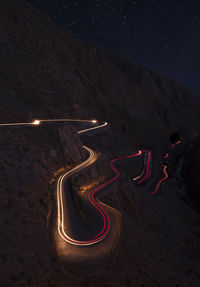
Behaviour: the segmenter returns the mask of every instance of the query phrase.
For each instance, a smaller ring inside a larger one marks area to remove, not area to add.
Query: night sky
[[[198,0],[140,0],[136,1],[132,0],[35,0],[28,0],[35,6],[41,10],[47,12],[57,24],[68,27],[77,37],[116,52],[132,59],[134,62],[151,69],[161,74],[165,74],[187,86],[198,95],[200,95],[200,1]]]

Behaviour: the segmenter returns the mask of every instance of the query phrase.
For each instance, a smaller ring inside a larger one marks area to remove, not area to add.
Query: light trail
[[[95,193],[99,190],[107,186],[116,180],[120,175],[119,171],[118,171],[114,165],[115,162],[123,159],[132,158],[138,156],[142,154],[142,151],[138,151],[138,152],[139,153],[128,156],[118,158],[114,159],[110,162],[110,166],[113,171],[115,172],[115,176],[106,182],[96,188],[90,192],[89,197],[89,199],[96,203],[97,205],[97,202],[95,202],[94,197]],[[103,234],[104,231],[106,227],[105,225],[105,221],[104,220],[104,225],[101,231],[98,235],[94,236],[96,237],[102,234]],[[105,233],[106,236],[109,230],[107,229]],[[110,226],[110,219],[108,225]],[[102,206],[98,205],[99,208],[102,208],[100,207]]]
[[[85,146],[83,146],[90,154],[90,155],[87,160],[86,160],[82,163],[78,165],[71,170],[64,174],[59,177],[57,184],[57,198],[58,218],[58,232],[62,239],[71,244],[76,245],[91,245],[100,241],[102,239],[98,239],[93,241],[88,242],[90,241],[83,242],[85,241],[80,241],[72,239],[69,235],[66,234],[64,227],[64,215],[63,196],[63,190],[64,192],[63,186],[63,182],[65,178],[73,173],[78,171],[91,164],[96,160],[96,156],[93,150]]]
[[[82,146],[89,152],[89,156],[86,160],[69,171],[63,174],[58,178],[57,185],[57,213],[58,211],[57,220],[57,225],[58,233],[63,240],[71,244],[81,246],[91,245],[95,244],[99,242],[105,238],[109,232],[110,228],[110,219],[107,213],[98,202],[94,198],[95,194],[101,189],[107,186],[116,180],[121,175],[114,165],[115,162],[122,159],[130,158],[138,156],[142,154],[142,151],[138,151],[136,154],[128,156],[118,158],[114,159],[110,162],[110,167],[115,172],[115,176],[106,182],[102,184],[96,188],[90,191],[88,197],[90,202],[96,209],[101,215],[103,219],[103,226],[100,232],[89,240],[85,241],[76,240],[70,237],[66,232],[65,227],[64,204],[63,198],[64,188],[64,180],[72,174],[79,171],[84,168],[92,164],[97,158],[96,154],[90,147]],[[27,123],[0,123],[0,126],[28,126],[32,125],[37,126],[45,122],[84,122],[96,124],[98,121],[93,119],[93,120],[66,119],[49,119],[43,120],[39,119],[35,119],[34,121]],[[81,130],[77,132],[79,134],[107,126],[109,124],[106,122],[102,122],[104,123],[94,127]],[[146,174],[144,178],[148,177],[147,173],[149,173],[149,160],[148,158],[147,166],[147,170]]]
[[[35,120],[31,123],[34,125],[39,125],[40,124],[40,120]]]
[[[0,126],[26,126],[33,125],[33,123],[4,123],[6,124],[2,123],[1,122]]]
[[[151,193],[151,195],[155,195],[158,191],[161,183],[167,179],[168,177],[167,169],[167,165],[163,165],[163,167],[164,177],[160,180],[159,181],[156,186],[155,190]]]
[[[9,126],[26,125],[38,125],[43,122],[83,122],[92,123],[96,123],[99,121],[95,120],[87,120],[75,119],[61,118],[59,119],[35,119],[35,120],[31,122],[27,122],[23,123],[25,122],[13,123],[0,123],[0,126]]]
[[[149,175],[150,171],[150,167],[151,157],[151,152],[149,151],[143,151],[141,152],[146,152],[148,156],[147,157],[146,172],[144,177],[138,182],[136,183],[139,184],[140,184],[146,180]],[[144,173],[143,171],[143,173],[142,176]]]
[[[80,122],[93,123],[97,123],[97,120],[91,120],[75,119],[62,118],[58,119],[48,119],[40,120],[40,122]]]
[[[170,146],[172,147],[172,148],[176,146],[177,145],[182,142],[182,139],[179,140]]]
[[[144,169],[139,175],[131,179],[134,181],[136,181],[141,178],[144,174]]]
[[[165,164],[163,165],[163,169],[164,177],[160,180],[159,180],[156,186],[154,191],[150,194],[152,195],[156,195],[154,194],[158,193],[159,188],[161,183],[167,179],[168,178],[167,167],[169,167]],[[179,140],[173,144],[171,144],[172,149],[173,148],[177,145],[181,143],[183,140],[181,139]],[[165,159],[167,159],[169,157],[169,153],[165,153],[164,158]]]
[[[57,182],[57,198],[58,220],[58,232],[62,239],[74,245],[91,245],[100,241],[106,236],[109,230],[110,226],[110,220],[108,215],[104,209],[94,200],[94,195],[97,190],[90,192],[89,199],[92,204],[99,212],[102,216],[104,221],[104,225],[107,225],[107,229],[102,236],[100,236],[97,238],[86,242],[82,241],[74,240],[67,235],[64,228],[64,218],[63,195],[63,190],[64,192],[63,185],[64,179],[73,173],[77,172],[86,167],[92,164],[97,158],[96,153],[88,147],[84,146],[82,147],[87,150],[90,154],[88,158],[82,163],[78,165],[71,170],[60,176]],[[80,122],[91,123],[95,124],[99,122],[95,119],[91,120],[69,119],[64,118],[60,119],[46,119],[42,120],[36,119],[34,121],[26,123],[0,123],[0,126],[28,126],[33,125],[37,126],[42,123],[49,122]],[[109,123],[105,122],[104,123],[94,127],[78,131],[77,133],[83,133],[106,126]],[[105,183],[102,187],[106,185]]]
[[[82,122],[95,124],[99,122],[98,121],[94,119],[92,120],[88,120],[74,119],[62,118],[60,119],[35,119],[34,121],[25,123],[0,123],[0,126],[27,126],[31,125],[38,126],[42,123],[59,122]],[[93,130],[101,128],[109,124],[106,122],[102,122],[104,123],[97,126],[78,131],[77,133],[79,134],[87,132]]]
[[[110,219],[107,213],[95,199],[94,197],[97,191],[107,186],[116,180],[120,175],[119,171],[115,168],[114,163],[115,162],[122,159],[130,158],[141,155],[143,153],[140,151],[136,154],[115,159],[110,162],[111,169],[115,172],[115,176],[106,182],[94,189],[89,192],[88,198],[91,203],[97,210],[101,215],[103,219],[104,224],[102,230],[96,235],[91,238],[91,240],[83,241],[76,240],[67,235],[65,231],[64,224],[64,217],[63,194],[63,182],[66,177],[72,174],[93,163],[96,159],[95,152],[91,149],[85,146],[83,146],[90,154],[87,160],[77,166],[71,170],[64,174],[59,177],[57,184],[57,196],[58,218],[58,232],[62,238],[64,240],[69,243],[73,245],[84,246],[92,245],[97,243],[103,240],[107,235],[109,231],[110,227]]]
[[[105,126],[109,124],[106,122],[103,123],[103,124],[96,127],[94,127],[82,130],[77,132],[79,134],[87,132],[93,130],[104,127]],[[96,123],[96,121],[92,121],[92,123]]]
[[[164,157],[165,159],[169,157],[169,154],[167,153],[166,152]]]

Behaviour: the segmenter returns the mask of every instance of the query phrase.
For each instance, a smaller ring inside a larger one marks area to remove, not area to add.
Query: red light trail
[[[146,168],[146,172],[144,177],[138,182],[136,183],[139,184],[140,184],[146,180],[149,175],[150,171],[150,167],[151,157],[151,152],[149,151],[143,151],[141,152],[146,152],[148,154]]]
[[[169,154],[167,153],[166,152],[164,158],[168,158]]]
[[[81,241],[70,238],[65,232],[64,229],[64,212],[62,194],[63,190],[62,188],[63,184],[62,183],[65,176],[66,175],[63,175],[59,178],[58,183],[57,189],[58,201],[58,231],[60,235],[63,239],[69,243],[74,245],[85,246],[94,244],[99,242],[104,239],[107,235],[109,231],[110,227],[110,219],[108,214],[95,199],[94,197],[97,191],[109,185],[120,177],[120,173],[114,165],[115,162],[123,159],[132,158],[138,156],[142,154],[142,151],[138,151],[138,153],[128,156],[126,156],[118,158],[111,160],[110,165],[111,169],[114,171],[115,175],[114,177],[89,192],[88,198],[90,202],[97,210],[101,215],[103,219],[103,226],[101,231],[96,235],[91,238],[91,240],[85,241]],[[90,157],[85,161],[89,162],[93,157],[95,153],[90,149],[87,147],[83,147],[86,148],[90,153]],[[80,164],[83,166],[84,163]],[[75,169],[77,170],[79,167]]]
[[[167,165],[163,165],[163,167],[164,177],[158,181],[158,182],[155,189],[151,194],[151,195],[155,195],[158,191],[161,183],[167,179],[168,177],[167,169]]]
[[[110,166],[113,171],[115,172],[115,176],[106,182],[96,188],[89,193],[89,199],[92,204],[96,207],[96,205],[104,212],[105,212],[97,202],[95,201],[94,196],[97,191],[107,186],[119,178],[120,174],[119,172],[114,165],[115,162],[123,159],[132,158],[140,155],[143,153],[140,151],[138,151],[138,153],[133,155],[122,157],[114,159],[110,162]],[[103,216],[104,221],[104,225],[100,233],[95,236],[96,237],[102,234],[103,234],[104,231],[106,227],[105,221],[105,217]],[[110,226],[110,221],[108,216],[107,214],[108,223],[108,227],[104,234],[104,238],[107,234],[108,230]]]
[[[145,157],[144,166],[144,170],[136,177],[132,179],[137,182],[138,185],[145,181],[148,177],[150,173],[151,169],[151,151],[140,150],[135,154],[118,158],[113,159],[110,163],[110,167],[113,171],[115,173],[114,177],[97,187],[89,192],[88,197],[90,202],[96,209],[100,214],[103,220],[103,226],[100,232],[89,240],[85,241],[79,241],[71,238],[65,233],[64,220],[63,193],[63,185],[64,179],[75,171],[79,171],[83,168],[93,163],[97,158],[96,153],[91,149],[85,146],[83,146],[90,154],[88,158],[85,161],[78,165],[68,172],[60,176],[57,183],[57,192],[58,214],[58,232],[63,239],[69,243],[82,246],[87,245],[91,245],[99,242],[104,239],[107,235],[109,231],[111,223],[109,216],[99,203],[95,199],[95,194],[100,190],[109,185],[120,177],[120,173],[114,164],[118,161],[124,159],[132,158],[140,155],[146,152],[147,156],[147,162]],[[8,123],[6,124],[0,123],[0,126],[12,126],[33,125],[37,126],[44,122],[86,122],[95,124],[99,121],[95,120],[90,120],[68,119],[53,119],[41,120],[37,119],[32,122],[28,123]],[[157,193],[162,182],[168,178],[167,167],[164,163],[163,168],[164,177],[160,179],[156,185],[155,190],[150,194],[154,195]],[[106,122],[102,122],[97,126],[85,129],[77,132],[79,134],[104,127],[109,124]],[[182,142],[182,138],[170,146],[173,148],[177,145]],[[169,157],[169,153],[165,153],[164,158],[165,159]]]
[[[172,148],[182,142],[181,138],[180,140],[171,145]]]

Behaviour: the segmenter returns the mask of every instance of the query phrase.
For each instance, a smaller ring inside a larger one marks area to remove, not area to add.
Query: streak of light
[[[168,158],[169,154],[167,153],[166,152],[164,158]]]
[[[160,184],[168,178],[167,167],[167,165],[163,165],[163,167],[164,177],[158,181],[158,182],[155,189],[151,194],[154,195],[158,192],[160,185]]]
[[[86,129],[76,132],[79,134],[87,132],[93,130],[101,128],[109,124],[106,122],[102,123],[104,124],[98,126]]]
[[[64,215],[63,196],[63,182],[66,177],[76,171],[78,171],[87,166],[93,163],[96,159],[96,155],[93,150],[85,146],[83,146],[89,153],[90,154],[87,160],[73,168],[73,169],[60,176],[57,183],[57,198],[58,218],[58,232],[62,239],[67,242],[74,245],[91,245],[100,241],[102,239],[101,238],[96,240],[86,241],[80,241],[72,239],[71,237],[66,234],[64,227]]]
[[[63,175],[59,177],[57,185],[57,196],[58,218],[58,232],[62,238],[64,240],[69,243],[74,245],[85,246],[92,245],[97,243],[104,239],[107,235],[109,231],[110,227],[110,220],[108,215],[98,202],[94,199],[96,192],[115,181],[120,175],[119,171],[115,168],[114,163],[119,160],[127,158],[130,158],[141,155],[143,153],[140,151],[133,155],[123,157],[114,159],[110,163],[111,169],[115,172],[115,176],[106,182],[97,187],[89,192],[88,198],[91,203],[98,211],[101,215],[103,219],[103,226],[102,230],[88,241],[82,241],[76,240],[67,235],[64,229],[64,218],[63,195],[63,180],[68,176],[76,171],[78,171],[83,168],[92,163],[90,161],[94,161],[96,156],[93,150],[85,146],[83,146],[90,154],[89,158],[85,161]]]
[[[131,179],[134,181],[136,181],[142,177],[144,173],[144,169],[139,175]]]
[[[0,126],[26,126],[31,124],[32,126],[32,123],[1,123]]]
[[[38,124],[39,121],[39,123],[44,122],[78,122],[97,123],[97,120],[87,120],[75,119],[61,118],[59,119],[39,119],[35,120],[32,122],[27,122],[11,123],[0,123],[0,126],[10,126],[27,125]]]
[[[76,119],[62,118],[58,119],[49,119],[39,120],[42,122],[85,122],[90,123],[94,120],[90,120]]]
[[[40,124],[40,120],[35,120],[31,123],[34,125],[39,125]]]
[[[89,120],[73,119],[62,118],[58,119],[37,119],[32,122],[22,123],[0,123],[0,126],[19,126],[34,125],[38,125],[43,122],[43,123],[47,122],[81,122],[90,123],[94,123],[94,124],[98,122],[98,121],[94,119],[95,120]],[[109,124],[107,122],[103,122],[103,124],[101,124],[95,127],[89,128],[82,130],[81,130],[76,133],[80,134],[83,133],[96,129],[101,128]]]
[[[145,176],[136,184],[140,184],[145,181],[148,176],[149,176],[150,170],[151,155],[151,152],[149,151],[144,151],[142,152],[146,152],[148,156],[147,158],[146,171]]]
[[[128,156],[118,158],[114,159],[110,162],[110,166],[113,171],[115,172],[115,176],[109,180],[93,190],[93,191],[90,192],[89,197],[90,198],[94,201],[94,194],[99,190],[110,184],[116,180],[120,175],[119,171],[115,168],[114,164],[115,162],[123,159],[132,158],[138,156],[142,154],[142,151],[140,150],[139,149],[138,153]],[[105,227],[105,223],[100,233],[97,234],[94,238],[101,235],[104,231],[106,226]],[[106,232],[104,233],[107,233],[107,229]]]
[[[170,146],[174,147],[176,145],[177,145],[183,141],[181,139],[175,143]]]

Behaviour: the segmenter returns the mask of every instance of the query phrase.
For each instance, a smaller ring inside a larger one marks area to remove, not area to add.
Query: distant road
[[[0,126],[37,126],[41,124],[41,123],[56,122],[79,122],[90,123],[94,124],[99,123],[98,121],[93,119],[94,120],[89,120],[73,119],[63,118],[61,119],[35,119],[35,120],[31,122],[27,122],[9,123],[0,123]],[[83,133],[96,129],[104,127],[105,126],[109,124],[107,122],[103,122],[103,123],[98,124],[98,126],[82,130],[81,130],[76,133],[80,134]]]
[[[147,152],[147,163],[145,164],[146,170],[144,177],[138,182],[138,184],[142,183],[149,175],[150,167],[151,153],[147,151],[140,151],[132,155],[126,156],[119,158],[113,159],[110,163],[110,167],[116,175],[112,178],[89,192],[88,199],[92,205],[96,208],[96,210],[101,216],[103,220],[103,224],[102,228],[99,233],[94,236],[89,240],[85,241],[77,240],[69,236],[68,227],[65,221],[69,210],[66,210],[65,202],[63,196],[64,192],[70,192],[64,190],[64,182],[73,174],[78,172],[92,164],[97,160],[97,153],[87,146],[82,147],[89,152],[89,157],[84,161],[73,168],[69,171],[64,173],[58,178],[56,191],[57,197],[57,209],[58,213],[57,218],[57,229],[58,233],[63,240],[73,245],[84,246],[92,245],[97,243],[103,240],[108,234],[110,230],[110,219],[108,214],[102,206],[95,200],[95,196],[96,192],[114,182],[120,175],[120,173],[114,165],[115,162],[124,159],[131,158],[142,155],[143,152]],[[106,122],[101,122],[101,123],[96,120],[90,120],[68,119],[48,119],[44,120],[36,119],[34,121],[26,123],[0,123],[0,126],[38,126],[42,123],[57,122],[78,122],[94,124],[98,124],[98,125],[78,131],[77,134],[86,133],[106,126],[109,124]],[[67,200],[68,196],[65,196],[66,200]],[[69,218],[69,220],[73,220],[73,218]]]
[[[60,176],[57,182],[57,197],[58,219],[58,232],[62,239],[74,245],[89,245],[94,244],[102,240],[105,236],[105,234],[102,235],[93,240],[89,241],[80,241],[74,240],[68,236],[64,228],[66,228],[64,219],[65,217],[66,210],[64,210],[63,197],[64,189],[63,184],[65,179],[66,179],[71,175],[85,168],[95,162],[97,158],[97,154],[90,148],[86,146],[82,147],[89,152],[89,157],[85,161],[74,167],[74,168]],[[46,119],[42,120],[40,119],[36,119],[32,122],[10,123],[0,123],[0,126],[7,126],[5,127],[14,126],[38,126],[42,123],[58,122],[78,122],[94,124],[98,124],[97,126],[81,130],[76,133],[80,134],[85,133],[94,130],[107,126],[109,124],[106,122],[100,123],[96,120],[91,120],[69,119],[63,118],[61,119]],[[95,206],[97,210],[102,216],[104,220],[104,223],[110,223],[109,217],[105,210],[92,198],[88,197],[93,206]],[[107,224],[109,225],[108,229],[106,233],[107,235],[110,225],[111,224]]]

